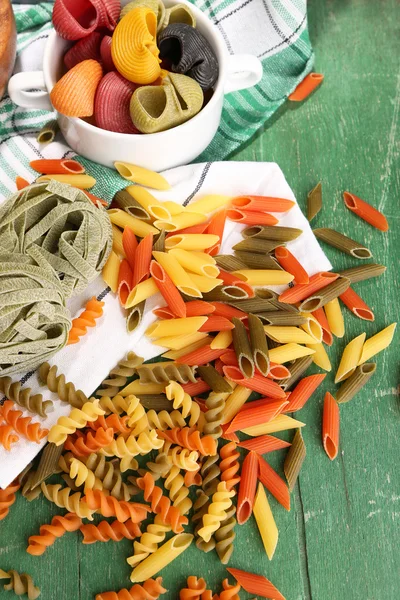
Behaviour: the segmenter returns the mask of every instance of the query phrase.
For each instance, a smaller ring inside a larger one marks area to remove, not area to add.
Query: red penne
[[[258,454],[263,454],[288,447],[291,445],[290,443],[270,435],[264,435],[256,437],[250,439],[239,443],[238,445],[243,448],[247,450],[256,452]]]
[[[226,349],[220,358],[224,365],[233,366],[238,366],[238,363],[235,351],[232,349]]]
[[[284,398],[286,397],[285,393],[279,385],[273,381],[257,373],[251,378],[244,377],[239,368],[235,366],[225,366],[223,370],[226,377],[238,384],[271,398],[278,399]]]
[[[326,377],[326,373],[322,374],[316,374],[305,377],[298,383],[290,395],[289,402],[283,411],[284,412],[294,412],[301,409]]]
[[[227,350],[223,349],[212,349],[209,345],[205,345],[175,360],[180,364],[186,364],[190,366],[198,365],[196,366],[204,365],[220,357]]]
[[[266,398],[254,401],[245,404],[243,408],[239,412],[232,420],[226,432],[230,433],[242,430],[260,424],[269,422],[282,412],[289,402],[286,399],[282,400],[273,400]]]
[[[122,243],[124,252],[126,257],[133,272],[134,272],[135,265],[136,251],[138,246],[138,242],[136,237],[132,230],[128,227],[125,227],[122,236]]]
[[[324,449],[330,460],[334,460],[338,454],[339,442],[340,419],[339,406],[334,397],[328,392],[327,392],[324,399],[322,429],[322,440]]]
[[[209,222],[199,224],[172,232],[166,235],[167,239],[173,235],[180,234],[200,234],[205,233],[206,230]]]
[[[133,275],[132,270],[127,260],[123,259],[120,264],[119,272],[118,277],[118,287],[117,292],[120,302],[124,307],[132,287]]]
[[[108,203],[104,200],[87,191],[88,190],[82,190],[89,199],[97,206],[99,202],[102,206],[108,207]]]
[[[254,296],[255,294],[252,286],[239,279],[236,275],[220,269],[220,274],[219,272],[218,278],[222,280],[225,286],[230,286],[230,285],[238,287],[242,289],[247,293],[249,298]]]
[[[225,226],[226,216],[226,209],[223,209],[212,216],[208,224],[206,231],[207,234],[211,234],[218,235],[220,241],[214,245],[206,250],[209,255],[214,256],[218,254],[222,241]]]
[[[217,358],[214,364],[214,367],[221,376],[223,376],[223,368],[224,364],[219,357],[218,360]]]
[[[85,172],[84,168],[81,164],[74,160],[66,159],[39,159],[30,162],[30,166],[37,172],[45,175],[50,174],[81,174]]]
[[[248,211],[263,212],[286,212],[292,208],[295,204],[295,202],[287,199],[264,196],[237,196],[232,201],[232,206]]]
[[[100,49],[101,61],[103,65],[104,70],[108,72],[115,70],[115,66],[112,59],[111,47],[112,41],[112,37],[106,34],[101,41]]]
[[[186,317],[186,307],[183,298],[171,279],[160,264],[153,260],[151,261],[149,270],[152,277],[164,299],[167,303],[174,316],[182,318]]]
[[[321,84],[324,78],[323,74],[313,73],[309,73],[298,85],[292,93],[287,98],[291,101],[295,101],[299,102],[305,99]]]
[[[186,316],[188,317],[201,316],[205,316],[211,314],[215,312],[215,308],[212,303],[207,302],[202,300],[194,300],[186,303]]]
[[[219,316],[224,317],[228,319],[235,317],[241,320],[245,319],[249,316],[244,312],[230,305],[219,302],[210,302],[214,306],[215,310],[213,314],[215,316]]]
[[[236,433],[227,433],[227,431],[226,431],[229,425],[230,424],[223,424],[222,426],[221,424],[222,430],[223,432],[221,436],[223,439],[237,443],[240,441]]]
[[[259,472],[258,477],[261,482],[282,506],[288,511],[290,511],[290,496],[288,487],[284,481],[268,463],[260,456],[258,456],[259,466]]]
[[[217,332],[229,330],[233,329],[235,327],[231,321],[224,317],[211,315],[207,319],[207,321],[200,327],[199,332]]]
[[[252,225],[266,225],[270,226],[275,225],[280,221],[275,217],[268,213],[257,212],[253,211],[247,211],[236,208],[232,208],[227,210],[227,217],[232,221],[243,224]]]
[[[28,181],[22,177],[21,176],[17,176],[16,179],[16,186],[18,191],[30,185]]]
[[[389,227],[386,217],[378,210],[366,202],[349,192],[344,192],[343,197],[346,207],[362,219],[374,227],[382,231],[387,231]]]
[[[227,570],[241,586],[244,590],[253,595],[259,596],[275,600],[285,600],[285,598],[273,584],[264,576],[250,573],[234,568],[227,568]]]
[[[97,126],[102,129],[119,133],[134,134],[140,133],[133,123],[130,114],[130,102],[137,85],[127,80],[119,73],[115,71],[109,71],[101,80],[97,88],[94,107],[94,117]]]
[[[323,336],[322,341],[329,346],[331,346],[333,342],[333,336],[323,307],[322,307],[311,313],[317,320],[321,326],[323,332]]]
[[[67,69],[68,70],[72,69],[75,65],[84,60],[91,59],[98,61],[101,61],[100,48],[102,38],[102,34],[95,31],[86,37],[80,40],[67,51],[64,56],[64,63]]]
[[[145,280],[148,279],[150,271],[150,265],[152,256],[153,240],[153,235],[154,234],[150,233],[141,240],[137,247],[135,254],[135,262],[133,272],[133,287]]]
[[[286,248],[282,246],[275,248],[275,257],[279,264],[284,270],[288,272],[294,276],[294,283],[303,285],[309,283],[309,277],[307,273],[295,256]]]
[[[259,468],[258,461],[258,455],[254,452],[249,452],[242,463],[241,476],[238,495],[237,506],[237,520],[239,524],[244,524],[250,517],[252,513],[257,483],[258,472]]]
[[[201,394],[210,390],[211,389],[209,385],[201,379],[197,379],[196,383],[190,382],[186,384],[182,384],[181,386],[184,390],[187,393],[192,397],[198,394]]]
[[[295,285],[291,288],[286,289],[279,297],[280,302],[292,304],[303,300],[336,280],[339,276],[338,274],[330,272],[320,272],[309,278],[309,283],[304,285],[298,284]]]
[[[344,293],[339,296],[340,299],[350,311],[358,317],[364,320],[370,321],[374,321],[374,313],[368,306],[350,286]]]
[[[273,363],[270,363],[270,367],[268,375],[268,378],[273,379],[281,380],[290,377],[290,372],[288,368],[284,365],[277,364]]]

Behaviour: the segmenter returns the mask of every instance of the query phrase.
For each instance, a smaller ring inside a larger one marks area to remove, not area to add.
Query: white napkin
[[[79,389],[90,396],[114,366],[132,349],[147,360],[161,354],[163,349],[150,342],[143,333],[156,318],[151,310],[166,303],[159,294],[146,301],[146,312],[140,326],[131,334],[127,334],[124,313],[113,293],[108,291],[101,277],[98,277],[85,292],[69,301],[69,307],[74,318],[81,312],[87,300],[94,295],[104,300],[104,315],[99,319],[95,328],[90,329],[77,345],[67,346],[49,361],[51,365],[56,364],[60,372]],[[192,200],[207,194],[222,194],[235,196],[247,194],[280,197],[297,201],[278,165],[274,163],[238,162],[217,162],[183,166],[163,173],[173,188],[166,192],[151,192],[161,200],[173,200],[185,205]],[[318,244],[307,220],[297,204],[286,214],[276,214],[282,226],[290,226],[302,229],[304,234],[287,245],[310,275],[323,270],[330,270],[332,266]],[[20,439],[9,452],[0,446],[0,488],[6,487],[36,455],[46,442],[36,444]],[[42,392],[45,399],[53,399],[55,410],[42,420],[41,426],[50,428],[61,415],[67,415],[70,411],[70,406],[59,401],[55,394],[48,392],[47,387],[40,387],[36,372],[13,378],[31,387],[34,393]],[[221,253],[232,253],[232,246],[242,239],[240,233],[244,226],[227,221]],[[24,410],[24,415],[32,416]]]

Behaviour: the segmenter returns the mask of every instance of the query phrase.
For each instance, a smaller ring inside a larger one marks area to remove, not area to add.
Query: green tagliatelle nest
[[[53,182],[30,185],[13,196],[0,207],[0,375],[17,373],[33,369],[49,358],[66,344],[71,323],[71,318],[65,304],[67,298],[82,291],[99,273],[107,260],[112,244],[112,231],[108,216],[103,208],[95,206],[83,192],[70,186]]]

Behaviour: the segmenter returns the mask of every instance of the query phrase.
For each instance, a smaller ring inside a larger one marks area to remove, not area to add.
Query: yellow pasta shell
[[[112,37],[111,51],[114,64],[117,70],[128,80],[139,84],[149,84],[154,82],[161,74],[159,51],[156,44],[157,24],[157,18],[154,12],[146,7],[137,7],[132,10],[121,19],[116,28]]]

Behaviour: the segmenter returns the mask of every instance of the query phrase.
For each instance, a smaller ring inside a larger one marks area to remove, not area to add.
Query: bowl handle
[[[263,67],[261,61],[256,56],[248,54],[240,54],[236,55],[230,55],[228,59],[228,72],[225,84],[224,92],[225,94],[254,86],[260,81],[263,73]]]
[[[8,92],[12,101],[19,106],[28,108],[32,108],[48,110],[54,110],[51,104],[44,80],[44,76],[42,71],[34,71],[30,72],[23,72],[13,75],[9,81],[8,86]]]

